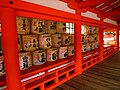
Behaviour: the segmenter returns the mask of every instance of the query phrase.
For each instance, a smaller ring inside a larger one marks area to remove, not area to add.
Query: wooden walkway
[[[89,69],[82,73],[84,74],[80,75],[79,75],[68,81],[59,86],[52,90],[120,90],[120,52],[119,52],[114,55],[96,65]]]

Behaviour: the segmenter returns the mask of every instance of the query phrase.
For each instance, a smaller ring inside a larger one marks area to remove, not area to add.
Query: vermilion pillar
[[[117,50],[119,50],[119,28],[117,28],[116,33],[116,42]]]
[[[77,21],[76,20],[75,25],[74,38],[75,38],[74,41],[75,41],[74,45],[75,51],[75,57],[77,69],[78,74],[81,74],[82,72],[82,49],[81,36],[81,22]]]
[[[75,57],[77,69],[78,74],[81,74],[82,72],[82,49],[81,36],[81,21],[76,21],[75,24],[74,39],[74,43],[75,53]],[[79,15],[81,13],[77,12],[75,13]]]
[[[104,46],[103,33],[104,35],[103,31],[104,33],[103,26],[103,18],[101,16],[101,23],[102,23],[99,28],[99,29],[98,33],[99,31],[98,38],[98,42],[99,48],[98,46],[99,50],[99,53],[100,61],[103,61],[103,52]]]
[[[17,34],[16,25],[16,17],[15,10],[11,8],[1,8],[0,15],[1,13],[0,17],[1,15],[2,32],[2,45],[4,57],[4,61],[6,73],[6,78],[7,90],[21,90],[20,77],[19,61],[18,50]]]

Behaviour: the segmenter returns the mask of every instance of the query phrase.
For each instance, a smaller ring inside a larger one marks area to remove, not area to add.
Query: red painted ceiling
[[[103,16],[106,17],[110,18],[118,22],[119,24],[120,22],[120,0],[60,0],[67,3],[68,3],[69,6],[70,3],[75,4],[70,7],[74,6],[73,8],[77,8],[81,9],[88,8],[88,7],[100,12],[100,14],[101,12]],[[75,6],[76,5],[76,7]]]

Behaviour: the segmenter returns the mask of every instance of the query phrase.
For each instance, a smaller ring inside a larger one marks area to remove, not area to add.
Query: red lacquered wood
[[[70,64],[65,66],[61,68],[54,70],[50,72],[48,72],[49,69],[53,69],[52,68],[46,69],[41,72],[45,72],[45,74],[41,76],[39,76],[36,78],[31,79],[27,81],[23,82],[23,84],[25,84],[36,81],[36,80],[41,78],[42,77],[46,77],[44,76],[51,74],[52,73],[59,72],[57,71],[68,67],[72,65],[74,65],[74,63],[72,64],[73,63]],[[34,72],[33,70],[32,72]],[[48,65],[48,67],[49,67],[49,66]],[[44,68],[43,67],[43,69],[44,69]],[[42,70],[42,69],[41,68],[41,70]],[[57,76],[56,77],[57,79]]]
[[[81,21],[76,21],[75,24],[74,39],[75,37],[74,41],[74,45],[75,53],[76,67],[78,67],[76,69],[78,74],[81,74],[82,72],[82,51],[81,53],[82,49],[81,36]],[[76,11],[76,13],[78,16],[80,12],[78,11]]]
[[[58,10],[51,8],[50,8],[43,6],[31,3],[22,1],[23,0],[16,1],[18,0],[13,1],[14,4],[10,4],[9,1],[10,0],[6,1],[8,0],[1,0],[0,3],[1,1],[0,5],[2,8],[2,6],[14,8],[18,10],[26,11],[29,12],[41,14],[53,16],[64,18],[75,19],[77,19],[75,20],[79,19],[80,16],[75,16],[75,14],[70,13]]]
[[[103,42],[104,44],[103,37],[103,28],[104,28],[102,24],[99,28],[98,43],[99,47],[99,49],[100,61],[103,61]],[[101,16],[101,22],[103,22],[103,18]]]
[[[118,52],[119,50],[119,28],[117,28],[116,33],[116,45]]]
[[[95,0],[97,1],[92,0],[88,0],[88,1],[83,2],[85,1],[81,2],[80,3],[79,1],[78,6],[80,9],[83,8],[88,7],[92,7],[98,5],[100,3],[102,3],[107,0]],[[94,3],[93,4],[93,2],[94,2]]]
[[[100,26],[98,25],[102,24],[102,22],[94,19],[82,16],[81,21],[82,19],[82,24],[92,25],[95,26]]]
[[[15,16],[16,18],[15,10],[14,10],[10,8],[1,8],[1,13],[0,17],[1,15],[2,29],[2,45],[4,56],[4,61],[6,72],[6,82],[8,90],[21,90],[20,75],[19,63],[18,48],[17,36],[16,24],[16,20]]]
[[[76,19],[74,18],[71,19],[62,17],[52,16],[53,15],[40,14],[31,12],[27,12],[20,10],[18,11],[16,11],[16,15],[19,16],[21,16],[31,18],[37,18],[45,20],[53,20],[59,22],[73,22],[74,23]],[[81,20],[79,19],[81,18],[77,19],[77,20]],[[69,17],[69,16],[68,15],[68,17]]]
[[[4,76],[0,76],[0,87],[6,84],[5,79],[5,74]]]
[[[76,6],[76,4],[72,1],[62,0],[67,2],[69,7],[72,8],[77,9],[76,13],[74,14],[69,13],[46,7],[22,1],[23,0],[13,0],[13,4],[11,4],[10,5],[9,0],[1,0],[0,3],[0,8],[2,7],[6,7],[13,8],[17,11],[12,10],[14,9],[7,9],[9,10],[3,9],[6,11],[4,12],[0,12],[1,16],[2,15],[1,19],[2,19],[4,25],[2,29],[5,39],[2,41],[4,42],[3,45],[5,45],[3,49],[4,49],[5,57],[5,61],[6,75],[7,79],[6,79],[8,87],[8,90],[16,90],[20,90],[20,73],[18,65],[18,59],[17,40],[17,35],[15,30],[16,25],[15,18],[17,16],[22,16],[32,18],[38,18],[42,19],[58,21],[63,22],[71,22],[75,23],[75,48],[75,56],[66,58],[67,59],[58,60],[54,62],[50,62],[40,66],[40,67],[35,66],[31,67],[27,70],[21,71],[21,79],[23,79],[43,71],[47,72],[45,73],[47,74],[43,75],[44,77],[53,73],[55,74],[51,77],[52,78],[46,80],[45,77],[43,82],[40,82],[39,79],[41,78],[43,79],[41,75],[41,77],[32,79],[23,83],[22,84],[22,89],[25,90],[27,86],[28,90],[33,89],[37,86],[41,86],[40,87],[41,90],[47,89],[45,90],[51,90],[55,87],[59,85],[79,74],[83,73],[81,72],[91,67],[96,64],[102,60],[103,60],[103,42],[103,36],[101,36],[103,32],[103,24],[104,24],[108,27],[110,27],[115,28],[117,25],[108,24],[108,23],[103,23],[103,19],[102,21],[99,21],[85,17],[81,17],[80,13],[81,13]],[[84,64],[87,66],[82,70],[82,60],[81,45],[81,24],[85,24],[90,25],[97,26],[101,27],[99,29],[99,53],[98,55],[94,55],[95,51],[90,52],[83,55],[87,55],[92,54],[92,55],[89,59],[84,62],[83,63]],[[52,68],[54,68],[58,66],[69,62],[74,60],[75,59],[76,60],[75,65],[73,64],[68,65],[63,68],[60,68],[49,73],[47,71]],[[105,58],[106,58],[113,54],[116,50],[116,48],[110,47],[108,49],[107,47],[105,52],[104,50],[104,54]],[[55,80],[55,81],[54,85],[50,85],[49,87],[45,87],[45,83],[51,80]],[[15,75],[12,75],[14,78],[15,76],[14,82],[12,81],[11,80],[11,71],[12,69],[15,73],[16,71]],[[65,73],[66,77],[64,79],[60,80],[58,78],[62,75],[64,75]],[[98,16],[101,16],[101,14],[89,8],[87,9],[91,11],[92,12],[94,12],[98,14]],[[71,75],[69,74],[71,70],[72,70],[76,71],[72,74]],[[95,3],[102,2],[100,1],[95,1]],[[5,16],[7,15],[6,19],[3,18],[5,14]],[[33,82],[36,81],[38,80],[37,84]],[[93,3],[92,2],[85,4],[87,5],[91,3]],[[79,7],[84,7],[85,5],[81,6]],[[14,89],[11,87],[16,87]],[[116,12],[115,14],[118,13],[120,12]],[[15,13],[15,11],[16,12],[16,16]],[[8,21],[8,22],[5,21],[9,20]],[[12,48],[10,47],[11,45],[12,47]],[[71,66],[70,68],[68,67]],[[10,18],[11,16],[11,20]],[[30,84],[30,88],[29,86]]]
[[[100,62],[100,60],[98,61],[94,61],[96,62],[84,68],[83,71],[84,71],[91,67]],[[84,64],[83,63],[83,65],[84,65]]]
[[[119,26],[117,25],[112,24],[105,22],[104,22],[104,26],[112,28],[117,28]]]
[[[55,84],[52,86],[48,88],[45,89],[47,90],[51,90],[57,86],[58,85],[62,84],[63,83],[76,76],[77,74],[78,73],[73,73],[73,74],[68,77],[68,78],[61,80],[63,81],[58,81],[60,82],[56,85]]]
[[[97,10],[105,12],[103,11],[107,10],[109,8],[110,10],[110,7],[107,7],[107,9],[106,8],[102,10],[101,9],[107,6],[112,6],[110,4],[114,2],[115,2],[115,0],[112,0],[104,2],[104,5],[103,5],[98,8],[97,9]]]
[[[52,62],[48,62],[42,65],[37,66],[33,66],[28,69],[21,71],[21,77],[22,79],[33,75],[39,73],[50,69],[64,64],[74,60],[74,56],[70,56],[72,57],[69,57],[65,59],[59,59],[56,61]]]

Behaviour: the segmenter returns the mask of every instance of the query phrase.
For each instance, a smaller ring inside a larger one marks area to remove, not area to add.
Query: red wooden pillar
[[[119,28],[117,28],[116,33],[116,45],[118,52],[119,50]]]
[[[21,90],[20,75],[19,63],[18,48],[17,34],[16,23],[16,17],[15,10],[11,8],[1,8],[1,16],[2,32],[2,45],[4,57],[4,61],[6,73],[6,78],[7,90]]]
[[[82,49],[81,36],[81,21],[76,21],[75,24],[74,39],[74,43],[75,53],[75,57],[77,69],[77,73],[80,74],[82,73]],[[77,12],[75,13],[79,15],[80,15],[79,11]]]
[[[98,37],[99,35],[98,39],[99,51],[100,62],[101,61],[103,61],[103,52],[104,46],[103,33],[104,32],[103,28],[103,24],[102,23],[99,28],[99,33]],[[101,17],[101,22],[103,23],[103,19]]]

